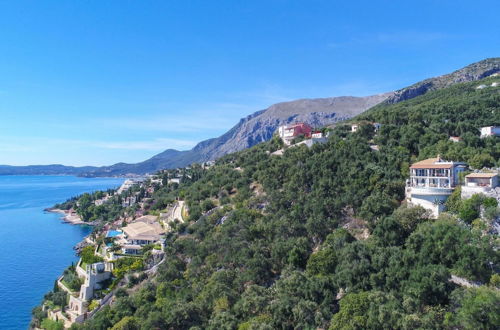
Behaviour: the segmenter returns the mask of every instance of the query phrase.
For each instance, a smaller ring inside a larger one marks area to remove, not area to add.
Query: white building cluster
[[[407,181],[406,188],[406,199],[409,205],[421,206],[430,211],[433,217],[438,217],[440,213],[445,210],[445,203],[456,187],[460,185],[460,173],[467,169],[467,164],[462,162],[445,161],[438,156],[437,158],[432,158],[420,161],[414,164],[410,168],[410,177]],[[461,188],[461,192],[462,198],[469,198],[474,194],[480,193],[491,196],[500,196],[499,186],[498,173],[494,172],[490,173],[472,173],[464,177],[465,183]]]

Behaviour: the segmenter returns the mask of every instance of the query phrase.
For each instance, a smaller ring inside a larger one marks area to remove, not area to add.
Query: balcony
[[[412,173],[411,177],[422,178],[450,178],[451,180],[451,176],[447,174],[434,173],[434,175],[421,175],[417,174],[413,175]]]
[[[442,187],[420,186],[409,186],[408,188],[408,192],[412,195],[450,195],[453,191],[455,189],[448,187]]]

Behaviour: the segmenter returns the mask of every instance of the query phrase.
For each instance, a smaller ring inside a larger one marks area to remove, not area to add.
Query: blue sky
[[[496,1],[322,1],[313,0],[301,1],[274,0],[256,1],[123,1],[19,1],[0,1],[0,164],[25,165],[29,164],[106,165],[122,161],[136,163],[168,148],[188,149],[201,140],[220,135],[237,123],[240,118],[277,102],[300,98],[375,94],[397,89],[426,78],[450,72],[473,62],[500,55],[500,3]]]

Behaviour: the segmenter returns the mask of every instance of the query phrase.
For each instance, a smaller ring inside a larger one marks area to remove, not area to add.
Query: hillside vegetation
[[[380,105],[358,117],[358,121],[376,121],[384,124],[377,134],[370,125],[364,125],[355,133],[349,133],[350,127],[336,126],[327,143],[309,149],[304,146],[288,149],[282,157],[269,154],[283,146],[277,138],[244,151],[224,156],[209,170],[194,165],[190,170],[190,179],[178,184],[165,185],[154,193],[148,207],[150,213],[160,210],[177,198],[185,199],[189,207],[189,222],[177,224],[167,238],[166,258],[155,277],[150,278],[131,296],[120,296],[112,307],[106,307],[83,325],[72,325],[78,329],[362,329],[440,329],[471,328],[492,329],[500,327],[500,301],[498,267],[498,238],[460,220],[452,213],[431,221],[423,208],[408,208],[400,203],[404,197],[404,184],[411,162],[440,154],[445,159],[466,161],[476,168],[500,166],[500,138],[479,139],[478,127],[500,124],[500,88],[474,89],[479,84],[491,84],[495,79],[489,78],[479,82],[460,84],[393,105]],[[451,274],[484,284],[476,288],[459,287],[449,281]],[[450,135],[463,137],[459,143],[449,141]],[[374,143],[379,145],[379,152],[369,148]]]

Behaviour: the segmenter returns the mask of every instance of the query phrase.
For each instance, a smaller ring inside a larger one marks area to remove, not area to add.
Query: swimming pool
[[[121,232],[123,231],[117,230],[109,230],[106,235],[107,238],[112,238],[117,236],[123,233]]]

